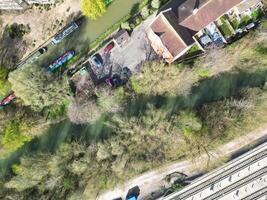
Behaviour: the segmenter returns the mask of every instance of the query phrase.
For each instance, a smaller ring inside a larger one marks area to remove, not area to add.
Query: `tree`
[[[102,112],[93,99],[91,99],[85,102],[79,102],[73,101],[69,106],[67,114],[71,122],[78,124],[83,124],[92,122],[96,120],[101,116]]]
[[[23,144],[31,139],[31,136],[24,135],[26,130],[27,130],[27,125],[24,123],[20,123],[17,121],[10,121],[6,126],[3,131],[3,136],[1,142],[1,148],[7,153],[5,154],[12,152],[16,150],[23,145]]]
[[[63,104],[68,104],[71,98],[70,90],[68,82],[67,77],[64,77],[60,80],[56,80],[53,75],[38,66],[34,65],[27,65],[22,68],[18,69],[10,74],[8,79],[12,85],[12,89],[15,93],[17,97],[21,98],[26,106],[30,106],[35,111],[39,112],[45,109],[54,109],[59,106]]]
[[[103,0],[82,0],[81,3],[81,8],[84,15],[89,17],[90,18],[94,20],[99,16],[101,16],[106,10],[106,6]]]
[[[133,76],[131,79],[132,86],[136,93],[140,94],[151,95],[166,95],[170,96],[183,95],[187,95],[190,91],[193,84],[197,79],[197,75],[191,70],[187,68],[183,69],[179,69],[176,65],[166,65],[161,62],[148,62],[144,64],[142,73],[136,76]]]

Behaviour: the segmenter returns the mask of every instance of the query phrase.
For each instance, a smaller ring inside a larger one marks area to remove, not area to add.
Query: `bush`
[[[246,15],[241,19],[240,26],[242,26],[240,27],[245,26],[252,22],[252,18],[250,16]]]
[[[145,19],[149,16],[149,10],[147,6],[146,5],[143,9],[142,7],[141,14],[142,18]]]
[[[232,33],[229,27],[228,26],[228,25],[223,19],[222,23],[223,24],[219,26],[219,28],[224,36],[227,38],[231,37]]]
[[[255,22],[257,20],[263,16],[263,11],[259,8],[258,8],[252,13],[252,17]]]
[[[131,9],[130,14],[131,16],[135,16],[139,11],[139,7],[140,5],[141,4],[137,3],[133,5]]]
[[[152,0],[151,5],[152,8],[156,10],[157,9],[160,7],[160,1],[158,0]]]
[[[239,22],[235,16],[231,21],[231,25],[232,25],[234,29],[238,29],[240,26]]]
[[[14,23],[14,24],[11,25],[7,27],[7,29],[9,36],[13,39],[18,38],[22,39],[20,38],[23,38],[24,35],[30,33],[30,29],[31,30],[29,25],[26,25]]]
[[[122,29],[131,30],[131,28],[129,22],[123,22],[122,24],[121,22],[121,27]]]

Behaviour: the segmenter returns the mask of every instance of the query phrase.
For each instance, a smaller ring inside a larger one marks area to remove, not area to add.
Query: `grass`
[[[220,20],[222,21],[222,23],[219,27],[219,28],[224,36],[227,38],[231,37],[232,35],[232,33],[230,29],[228,24],[227,23],[224,19]]]
[[[188,50],[188,54],[190,55],[194,55],[200,51],[201,51],[201,50],[197,44],[195,44]]]

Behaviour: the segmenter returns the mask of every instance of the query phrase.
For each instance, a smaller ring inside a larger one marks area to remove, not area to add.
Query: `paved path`
[[[191,161],[182,161],[170,164],[159,169],[145,173],[135,178],[124,184],[119,186],[112,191],[108,191],[103,193],[98,196],[97,200],[109,200],[114,199],[120,197],[125,198],[129,189],[133,187],[138,185],[140,189],[140,194],[139,199],[141,199],[149,194],[154,191],[160,188],[164,183],[163,179],[169,174],[178,171],[186,174],[190,176],[195,174],[200,171],[197,166],[200,166],[203,160],[207,160],[207,155],[199,156],[199,159],[194,161],[194,163]],[[219,147],[218,149],[211,152],[214,156],[214,157],[221,158],[225,156],[230,156],[240,151],[249,145],[255,145],[259,140],[263,139],[267,139],[267,125],[254,131],[244,136],[238,138],[226,144]]]
[[[201,177],[180,191],[169,195],[166,197],[162,197],[158,200],[197,200],[231,200],[252,198],[253,195],[253,200],[259,199],[254,197],[263,192],[263,190],[267,185],[267,142],[264,142],[263,144],[251,150],[235,159],[231,161],[219,168]]]

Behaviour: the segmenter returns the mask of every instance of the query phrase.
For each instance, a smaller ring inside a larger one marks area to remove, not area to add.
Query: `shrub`
[[[235,16],[231,21],[231,25],[232,25],[234,29],[238,29],[240,25],[238,20]]]
[[[129,22],[123,22],[121,25],[121,27],[122,29],[131,30],[131,28]]]
[[[30,33],[30,26],[28,25],[24,26],[26,25],[20,24],[15,23],[7,27],[7,30],[10,37],[14,39],[17,38],[23,38],[24,35]]]
[[[156,10],[157,9],[160,7],[160,1],[158,0],[152,0],[151,5],[152,8]]]
[[[219,26],[219,28],[224,36],[227,38],[231,37],[232,33],[227,23],[223,20],[222,21],[222,25]]]
[[[252,18],[250,16],[246,15],[241,19],[240,26],[242,26],[240,27],[245,26],[252,22]]]
[[[259,8],[258,8],[252,13],[252,17],[254,21],[255,21],[262,17],[263,15],[263,13],[261,9]]]
[[[145,19],[149,16],[149,10],[147,6],[146,5],[143,9],[142,7],[141,14],[142,18]]]

